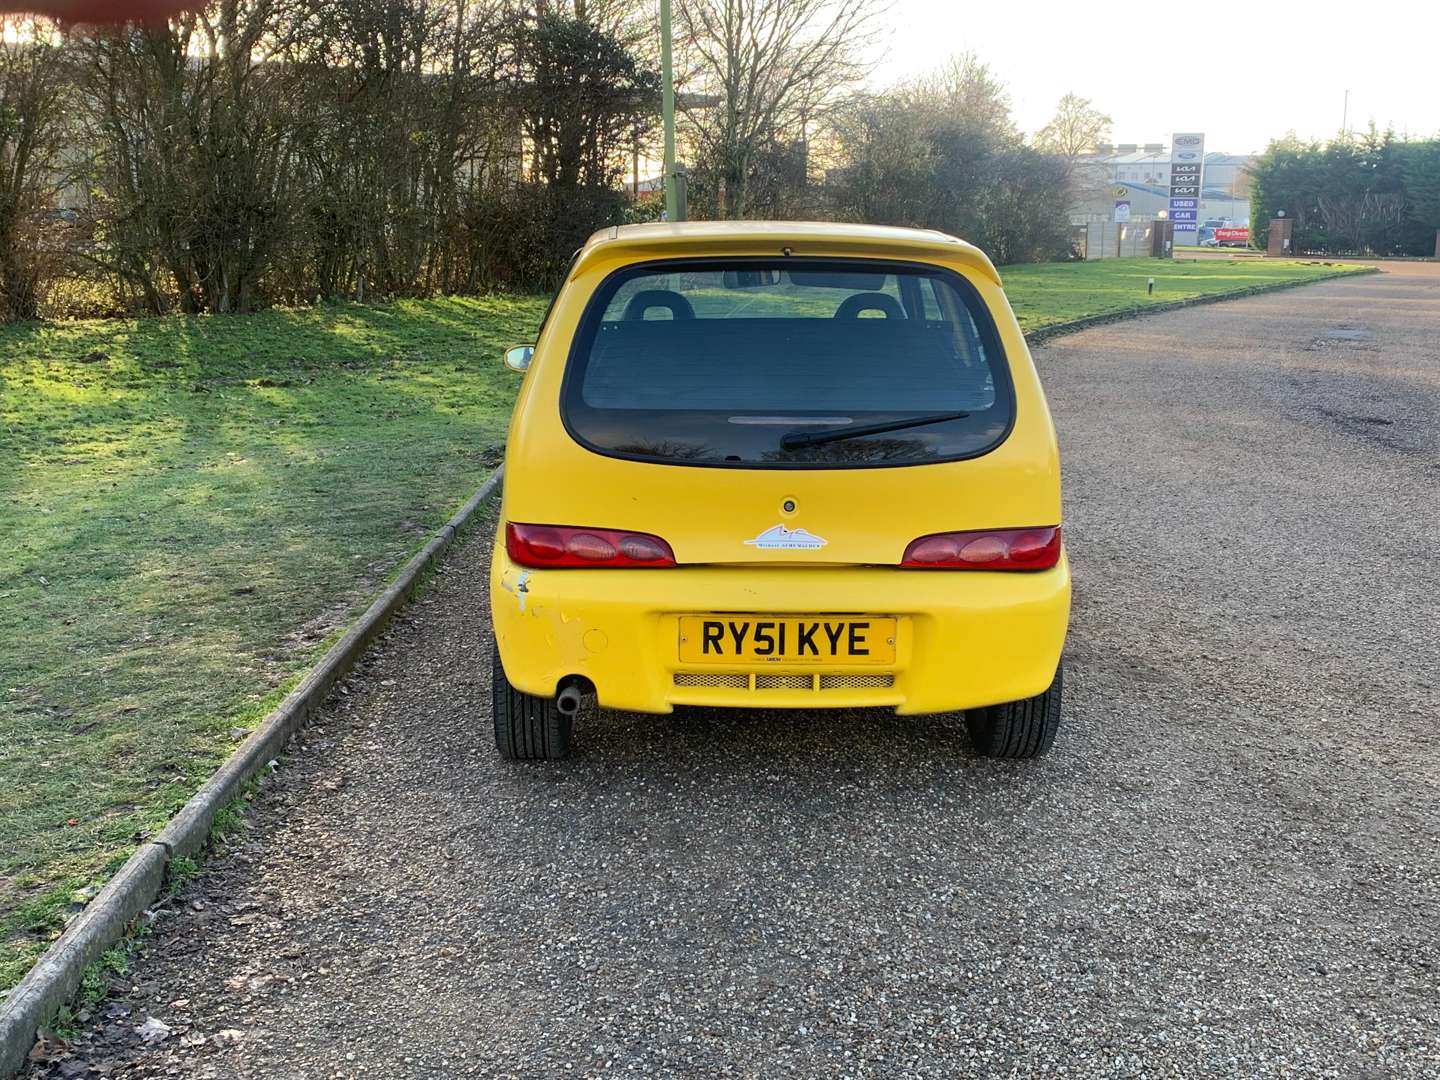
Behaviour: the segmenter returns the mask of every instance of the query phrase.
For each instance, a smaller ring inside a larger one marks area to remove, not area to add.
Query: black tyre
[[[1057,669],[1054,680],[1048,689],[1035,697],[966,712],[966,723],[976,750],[983,755],[996,758],[1029,759],[1043,755],[1053,743],[1060,723],[1063,675],[1063,666]]]
[[[494,726],[496,746],[502,757],[511,760],[562,760],[570,755],[572,719],[558,708],[554,699],[530,695],[513,687],[506,677],[497,646],[492,648],[492,682]]]

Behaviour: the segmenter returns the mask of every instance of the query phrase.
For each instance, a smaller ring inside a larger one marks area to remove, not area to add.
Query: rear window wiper
[[[782,449],[789,450],[841,441],[873,434],[878,434],[940,423],[948,421],[967,418],[970,412],[948,412],[914,417],[836,430],[812,432],[796,431],[785,434],[780,441]]]

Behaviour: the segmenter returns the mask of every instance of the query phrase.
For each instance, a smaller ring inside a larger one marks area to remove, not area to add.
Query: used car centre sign
[[[1203,179],[1204,133],[1178,133],[1173,135],[1169,197],[1169,216],[1174,225],[1176,243],[1195,243],[1198,228],[1200,195]],[[1189,234],[1182,240],[1180,233]]]

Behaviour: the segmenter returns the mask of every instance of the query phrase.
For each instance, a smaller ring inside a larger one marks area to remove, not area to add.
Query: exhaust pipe
[[[582,692],[572,684],[562,688],[556,698],[556,706],[561,713],[567,716],[573,716],[579,711],[583,698]]]

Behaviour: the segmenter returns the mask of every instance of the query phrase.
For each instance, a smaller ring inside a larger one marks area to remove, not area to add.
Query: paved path
[[[467,544],[264,789],[249,832],[166,912],[119,996],[95,1018],[76,1057],[35,1074],[273,1078],[510,1076],[1416,1078],[1440,1074],[1440,272],[1397,264],[1384,274],[1125,322],[1061,339],[1038,353],[1067,456],[1067,531],[1078,585],[1067,681],[1068,720],[1050,757],[1029,766],[975,760],[956,719],[844,714],[588,716],[578,730],[582,756],[565,766],[525,768],[497,761],[487,732],[485,535]],[[153,1016],[172,1031],[143,1046],[132,1029]]]

